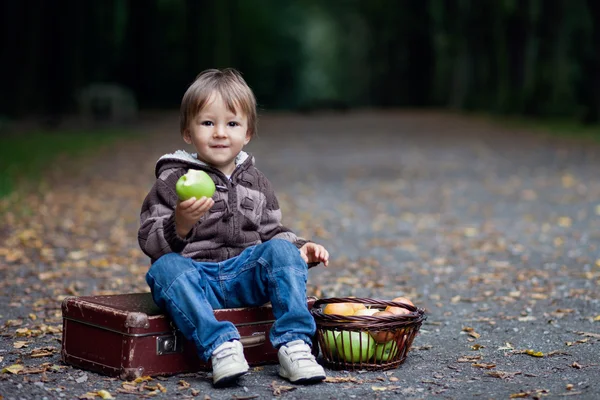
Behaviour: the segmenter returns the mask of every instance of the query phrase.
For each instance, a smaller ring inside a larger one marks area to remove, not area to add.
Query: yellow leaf
[[[594,320],[592,321],[596,322],[600,321],[600,315],[598,315],[592,319]]]
[[[97,393],[97,395],[101,397],[101,398],[106,400],[107,399],[114,399],[114,398],[108,391],[104,390],[99,390]]]
[[[143,377],[139,377],[134,380],[135,383],[138,383],[151,381],[154,379],[149,376],[141,376]]]
[[[2,369],[1,372],[3,373],[7,373],[17,374],[22,370],[24,369],[24,366],[20,364],[14,364],[12,365],[11,365]]]
[[[537,352],[531,349],[527,349],[526,351],[525,349],[525,354],[527,354],[531,356],[538,357],[542,357],[544,356],[543,352],[537,351]]]
[[[13,347],[17,349],[18,349],[29,346],[28,345],[28,342],[24,341],[17,341],[13,343]]]

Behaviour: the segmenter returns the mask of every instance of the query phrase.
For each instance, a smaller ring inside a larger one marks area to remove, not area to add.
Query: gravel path
[[[389,372],[360,372],[328,371],[332,381],[312,386],[291,386],[276,376],[276,365],[256,369],[240,380],[238,388],[213,389],[205,373],[187,374],[157,380],[167,391],[155,393],[155,398],[241,399],[278,397],[283,399],[408,398],[420,399],[521,398],[600,398],[597,382],[600,371],[600,146],[594,143],[559,139],[529,132],[503,129],[478,120],[434,112],[366,112],[302,116],[283,113],[262,117],[259,136],[248,148],[276,188],[284,214],[284,222],[299,233],[325,245],[332,256],[330,267],[310,270],[310,294],[321,297],[352,296],[388,299],[405,295],[429,314],[405,364]],[[24,197],[0,218],[0,369],[17,364],[26,367],[17,374],[0,372],[0,399],[77,398],[103,389],[122,399],[153,395],[149,389],[134,395],[116,392],[123,382],[60,364],[60,302],[64,296],[147,291],[143,278],[148,262],[136,245],[137,218],[142,199],[153,182],[153,163],[162,153],[181,147],[175,113],[156,116],[139,129],[145,137],[125,141],[116,149],[103,149],[85,162],[67,163],[52,167],[44,194]],[[71,179],[61,184],[55,179],[67,173]],[[178,390],[181,379],[190,384],[190,388]]]

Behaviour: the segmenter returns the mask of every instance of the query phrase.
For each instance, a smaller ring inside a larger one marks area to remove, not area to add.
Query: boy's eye
[[[240,124],[238,122],[232,121],[228,123],[228,126],[233,127],[239,126]]]
[[[213,122],[211,121],[203,121],[202,120],[201,125],[206,126],[212,126],[213,124]]]

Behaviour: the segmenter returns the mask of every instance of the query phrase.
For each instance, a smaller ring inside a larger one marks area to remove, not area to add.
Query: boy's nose
[[[222,137],[226,135],[226,131],[224,127],[220,125],[216,125],[213,134],[214,137]]]

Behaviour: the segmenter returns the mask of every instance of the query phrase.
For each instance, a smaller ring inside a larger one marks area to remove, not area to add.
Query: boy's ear
[[[250,142],[251,138],[251,135],[249,130],[247,130],[244,142],[244,145],[246,145]]]
[[[185,129],[183,133],[183,137],[184,141],[188,144],[192,144],[191,135],[189,129]]]

